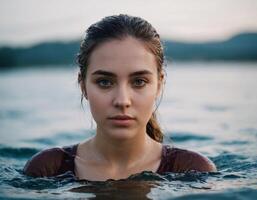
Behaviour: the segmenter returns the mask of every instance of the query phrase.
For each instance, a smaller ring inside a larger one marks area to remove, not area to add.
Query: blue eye
[[[112,86],[113,85],[112,81],[111,81],[107,79],[101,79],[96,81],[97,85],[103,88],[107,88]]]

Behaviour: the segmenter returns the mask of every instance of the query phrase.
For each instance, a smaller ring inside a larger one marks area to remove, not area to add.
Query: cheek
[[[86,90],[88,91],[87,96],[88,94],[88,101],[93,118],[94,118],[97,122],[104,114],[103,110],[104,112],[108,106],[109,108],[109,100],[107,95],[104,95],[104,99],[103,97],[103,93],[99,92],[99,90],[92,88],[90,90]]]
[[[139,99],[142,101],[140,102],[146,105],[144,106],[150,106],[151,104],[153,105],[157,96],[158,90],[157,92],[158,85],[154,83],[155,84],[153,84],[142,90],[137,91],[135,95],[136,96],[138,97],[135,99]]]
[[[151,116],[154,109],[155,101],[156,97],[156,93],[154,89],[150,90],[148,90],[143,93],[138,93],[134,95],[134,103],[136,108],[142,117],[143,118],[147,121]]]
[[[148,107],[154,104],[155,97],[156,97],[155,93],[154,93],[150,91],[151,92],[149,92],[142,94],[137,94],[134,96],[134,100],[136,101],[144,107]]]

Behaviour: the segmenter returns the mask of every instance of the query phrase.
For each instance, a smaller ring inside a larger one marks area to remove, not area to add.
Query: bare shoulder
[[[175,171],[183,172],[190,171],[195,170],[193,171],[206,172],[213,172],[217,171],[215,164],[209,159],[205,156],[197,152],[183,149],[176,149],[176,158],[174,164]]]
[[[49,149],[43,150],[36,154],[29,160],[27,162],[23,170],[24,174],[35,177],[54,176],[57,172],[60,167],[64,154],[62,148],[56,147],[55,148],[51,148]]]

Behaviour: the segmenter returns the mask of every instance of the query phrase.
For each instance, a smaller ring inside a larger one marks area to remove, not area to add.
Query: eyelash
[[[148,80],[141,78],[137,78],[133,80],[133,86],[137,88],[141,88],[145,86],[148,82]],[[142,83],[144,84],[141,84],[137,85],[136,82],[139,81]]]
[[[97,79],[96,82],[96,83],[100,88],[105,89],[111,88],[114,84],[115,83],[111,80],[104,78],[99,78],[101,79]],[[136,78],[132,80],[132,86],[139,89],[144,87],[149,81],[143,78]],[[143,83],[142,84],[138,84],[139,80],[141,82],[139,83]]]
[[[105,88],[103,89],[107,88],[106,89],[111,87],[113,84],[111,80],[102,78],[97,80],[96,79],[96,84],[101,88]],[[108,84],[103,84],[105,81],[105,83],[107,82],[110,84],[106,85]]]

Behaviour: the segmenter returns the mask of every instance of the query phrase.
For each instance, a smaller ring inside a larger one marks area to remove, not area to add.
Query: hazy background
[[[45,41],[54,40],[72,40],[81,38],[84,31],[89,25],[99,20],[103,17],[109,15],[124,13],[143,17],[154,25],[163,38],[187,41],[196,41],[223,40],[242,32],[253,32],[257,31],[257,0],[216,0],[212,1],[202,0],[195,0],[191,1],[187,0],[131,0],[127,1],[117,0],[107,0],[109,1],[97,0],[92,1],[86,0],[43,0],[0,0],[0,45],[25,46]]]
[[[162,0],[158,1],[148,0],[139,0],[123,1],[115,0],[103,1],[97,0],[93,1],[81,0],[72,1],[64,0],[60,1],[56,0],[47,0],[43,1],[35,0],[0,0],[0,69],[8,69],[11,67],[53,65],[75,65],[75,57],[79,49],[79,45],[86,29],[92,24],[106,16],[116,14],[124,13],[141,17],[149,21],[157,30],[160,34],[165,48],[165,58],[169,61],[257,61],[257,1],[253,0],[217,0],[213,1],[199,0],[190,1],[180,0]]]

